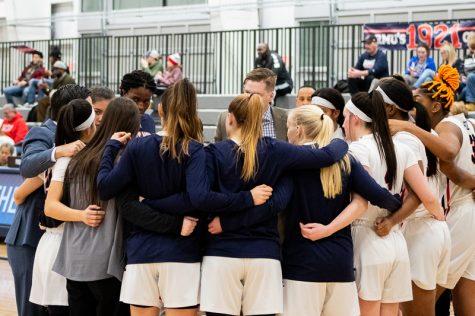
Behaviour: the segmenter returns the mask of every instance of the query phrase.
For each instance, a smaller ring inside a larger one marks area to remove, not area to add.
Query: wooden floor
[[[6,247],[4,243],[0,243],[0,306],[0,315],[5,316],[16,316],[17,314],[15,301],[14,286],[13,278],[10,267],[7,260]]]

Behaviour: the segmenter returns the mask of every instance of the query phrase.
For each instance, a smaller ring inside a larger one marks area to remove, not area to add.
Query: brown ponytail
[[[189,143],[193,140],[201,143],[203,139],[203,127],[197,113],[197,102],[196,91],[192,83],[186,78],[177,82],[169,88],[170,90],[167,100],[167,106],[163,107],[164,115],[164,122],[167,134],[163,138],[160,150],[161,155],[169,152],[171,158],[180,161],[184,155],[188,155],[188,151]],[[177,149],[179,142],[181,147]]]
[[[238,154],[244,156],[243,169],[242,167],[241,177],[244,181],[248,181],[255,176],[258,168],[257,151],[257,144],[262,135],[262,120],[264,109],[260,96],[256,94],[241,94],[232,100],[228,108],[228,112],[233,114],[236,119],[238,125],[241,129],[241,144],[239,145]]]

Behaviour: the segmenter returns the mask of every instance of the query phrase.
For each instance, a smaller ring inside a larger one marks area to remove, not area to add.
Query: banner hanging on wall
[[[475,32],[475,21],[463,21],[459,22],[439,22],[401,23],[386,23],[364,24],[364,35],[374,34],[377,38],[380,46],[386,49],[397,50],[415,49],[419,43],[426,43],[430,48],[439,49],[446,41],[451,43],[456,49],[461,48],[467,48],[467,41],[470,32]]]

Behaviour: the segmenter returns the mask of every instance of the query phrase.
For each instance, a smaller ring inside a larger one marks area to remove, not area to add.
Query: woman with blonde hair
[[[345,155],[339,162],[325,168],[304,170],[293,172],[294,190],[292,201],[286,212],[286,228],[283,249],[284,299],[284,315],[359,315],[358,296],[353,268],[353,247],[350,225],[352,221],[360,216],[367,208],[367,199],[373,203],[394,212],[401,206],[400,201],[385,189],[381,188],[364,169],[361,164],[349,155]],[[288,138],[291,143],[311,147],[324,146],[330,143],[334,132],[333,122],[330,116],[326,115],[321,108],[311,105],[291,110],[288,119]],[[355,192],[352,199],[351,192]]]
[[[446,41],[440,49],[440,53],[442,58],[442,65],[448,65],[454,68],[458,71],[459,75],[463,73],[464,66],[463,62],[459,57],[458,59],[457,53],[454,47],[451,43],[447,42]]]

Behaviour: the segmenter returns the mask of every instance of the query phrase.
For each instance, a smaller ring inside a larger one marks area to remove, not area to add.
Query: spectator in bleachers
[[[46,68],[42,79],[32,78],[29,82],[29,86],[27,98],[27,106],[35,103],[35,93],[38,93],[37,100],[41,100],[49,91],[54,82],[55,78],[53,74],[54,69],[51,71]],[[58,46],[52,45],[49,52],[48,59],[49,65],[54,67],[54,65],[57,61],[61,60],[61,52]],[[69,70],[66,65],[66,71],[69,75]]]
[[[183,75],[181,61],[181,57],[179,53],[175,53],[168,56],[167,59],[167,68],[163,74],[159,74],[155,76],[157,83],[158,89],[157,94],[160,95],[170,86],[176,82],[182,79]]]
[[[2,143],[4,144],[0,144],[0,166],[7,166],[8,162],[8,157],[13,156],[15,152],[15,148],[12,144],[6,143]]]
[[[22,97],[27,95],[29,86],[28,86],[30,79],[39,79],[43,78],[45,72],[45,68],[43,66],[43,54],[37,50],[32,53],[32,60],[30,64],[26,66],[19,77],[14,81],[14,85],[3,89],[7,102],[7,103],[14,104],[13,97]],[[31,101],[30,99],[26,101]]]
[[[359,58],[356,65],[348,70],[348,83],[350,92],[352,95],[358,92],[362,91],[366,92],[370,90],[374,79],[378,79],[389,76],[388,63],[386,54],[382,50],[378,49],[377,39],[374,34],[369,35],[363,40],[365,51]]]
[[[106,109],[109,104],[115,97],[114,92],[110,89],[106,87],[95,87],[91,89],[91,95],[92,103],[95,113],[95,124],[98,128],[101,123],[103,115]]]
[[[457,57],[457,53],[455,49],[451,43],[445,42],[441,48],[440,47],[440,52],[442,59],[442,65],[447,64],[451,66],[457,70],[459,74],[463,74],[464,69],[464,65],[463,61],[459,58]]]
[[[464,65],[462,60],[457,57],[456,51],[453,45],[446,41],[440,49],[440,54],[442,58],[442,65],[448,64],[454,68],[456,68],[459,74],[463,74],[464,69]],[[421,78],[420,77],[421,84],[425,82],[433,80],[437,72],[431,70],[427,70],[422,73]]]
[[[292,91],[293,87],[293,82],[289,73],[286,68],[285,64],[282,58],[278,53],[274,51],[270,51],[269,47],[267,43],[260,43],[257,48],[257,52],[258,56],[255,60],[254,64],[254,68],[266,68],[272,70],[276,74],[277,78],[275,89],[276,93],[275,97],[283,96],[288,94]]]
[[[44,122],[47,117],[47,112],[50,105],[50,87],[49,83],[43,81],[38,83],[38,102],[36,106],[31,110],[36,112],[36,122]],[[63,61],[57,60],[53,65],[51,74],[52,74],[53,81],[51,85],[52,91],[54,91],[65,85],[70,84],[75,84],[75,80],[69,74],[67,65]]]
[[[3,123],[1,129],[1,133],[8,136],[14,140],[15,144],[22,142],[28,132],[28,128],[25,121],[20,113],[18,113],[15,107],[11,104],[5,104],[2,109],[4,118]]]
[[[56,90],[65,85],[70,84],[76,84],[75,79],[71,77],[71,75],[67,72],[68,68],[66,64],[62,61],[59,60],[54,63],[52,70],[52,78],[54,78],[54,80],[52,86],[52,90]]]
[[[304,86],[300,87],[297,93],[296,100],[296,107],[298,107],[311,104],[312,95],[315,93],[315,89],[313,87],[309,86]]]
[[[466,103],[467,110],[471,111],[475,111],[475,32],[472,32],[468,38],[467,44],[469,48],[468,53],[464,61],[465,86],[462,91],[462,98]]]
[[[48,91],[49,93],[49,85],[47,80],[52,80],[52,89],[57,90],[58,88],[67,84],[76,84],[75,80],[71,77],[67,71],[68,67],[63,61],[57,60],[53,65],[51,73],[51,79],[46,78],[40,79],[31,79],[29,82],[29,87],[27,97],[27,104],[34,104],[35,100],[35,94],[38,93],[38,100],[43,99]]]
[[[160,54],[155,50],[151,50],[147,52],[146,52],[144,56],[144,58],[142,58],[141,63],[142,70],[148,73],[152,76],[154,77],[158,75],[163,73],[163,67]]]
[[[430,52],[429,46],[425,43],[421,43],[417,46],[416,55],[412,57],[408,63],[404,78],[407,84],[415,88],[419,88],[425,81],[430,80],[434,75],[436,70],[436,66],[433,58],[429,56]]]

